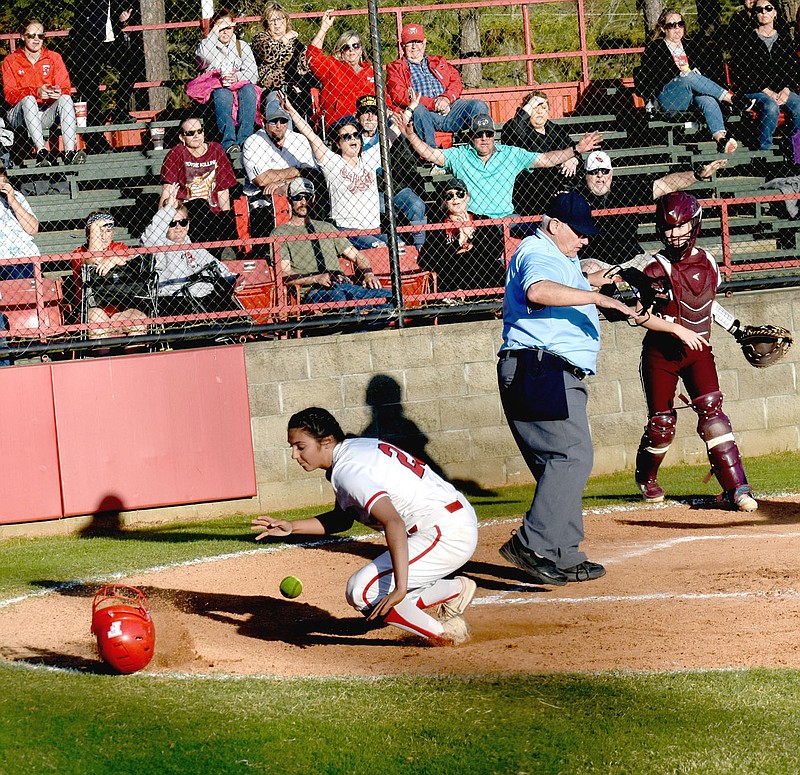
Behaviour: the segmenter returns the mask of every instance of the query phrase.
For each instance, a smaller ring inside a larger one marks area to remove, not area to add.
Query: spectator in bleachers
[[[86,218],[86,243],[72,252],[72,265],[79,294],[87,291],[82,286],[82,264],[92,266],[98,276],[104,277],[115,269],[139,258],[135,255],[128,255],[114,251],[127,251],[128,247],[123,243],[113,241],[115,222],[113,215],[102,211],[95,211]],[[134,306],[134,299],[120,298],[101,300],[90,294],[88,301],[88,313],[86,322],[91,326],[88,334],[90,338],[116,337],[128,334],[137,335],[146,333],[146,313]],[[121,326],[107,326],[111,322],[122,322]]]
[[[285,240],[280,243],[280,267],[284,281],[287,285],[294,285],[305,291],[304,300],[309,303],[318,303],[362,299],[380,299],[383,303],[391,296],[391,292],[383,288],[372,270],[369,258],[359,251],[346,237],[335,237],[316,240]],[[314,203],[315,187],[309,179],[299,178],[289,183],[289,196],[292,212],[291,220],[273,230],[273,235],[286,237],[318,233],[333,233],[338,231],[333,224],[318,220],[312,220],[310,214]],[[343,273],[339,260],[340,256],[350,260],[362,278],[362,285],[356,284]]]
[[[318,82],[310,72],[306,59],[306,46],[299,40],[297,32],[292,29],[291,19],[283,6],[276,2],[270,2],[264,7],[262,21],[264,31],[257,33],[252,40],[251,47],[258,67],[259,85],[269,94],[280,89],[288,94],[293,103],[304,116],[309,116],[311,111],[310,89]]]
[[[671,173],[656,180],[648,176],[628,175],[615,180],[611,158],[605,152],[595,151],[588,155],[584,164],[584,174],[576,185],[577,190],[589,203],[593,210],[615,209],[650,205],[665,194],[685,190],[698,181],[709,181],[716,171],[727,165],[727,159],[718,159],[697,167],[693,170]],[[601,216],[602,229],[581,251],[582,263],[591,259],[596,264],[588,267],[589,273],[615,265],[632,263],[637,266],[648,258],[638,240],[638,223],[642,214],[631,213]]]
[[[309,141],[300,133],[289,129],[290,118],[277,99],[262,95],[262,113],[263,127],[248,138],[243,149],[242,161],[246,177],[244,191],[250,204],[251,235],[258,237],[267,236],[275,225],[275,213],[271,194],[287,195],[289,181],[304,176],[318,174],[318,167]]]
[[[759,117],[758,134],[758,148],[765,151],[772,146],[774,133],[777,128],[781,111],[785,111],[792,117],[794,133],[800,131],[800,96],[797,91],[800,80],[800,62],[790,35],[787,31],[781,32],[776,26],[778,8],[767,0],[756,0],[752,8],[754,28],[737,40],[731,51],[731,74],[734,87],[752,101]]]
[[[591,133],[588,140],[579,142],[576,147],[539,153],[495,142],[495,124],[488,114],[480,114],[472,119],[470,144],[444,149],[432,148],[417,135],[405,112],[402,117],[403,129],[413,148],[423,159],[445,169],[466,183],[470,196],[469,210],[476,218],[504,218],[514,214],[512,196],[516,176],[524,169],[557,166],[578,154],[596,148],[601,140],[599,133]]]
[[[235,224],[231,215],[230,189],[238,184],[231,162],[219,143],[206,140],[202,121],[195,116],[184,120],[180,127],[180,144],[171,149],[165,158],[161,170],[162,189],[160,203],[163,208],[172,184],[178,184],[177,199],[184,203],[192,218],[195,240],[203,242],[236,239]]]
[[[117,73],[114,96],[113,121],[119,124],[130,120],[131,99],[134,93],[134,85],[137,80],[144,80],[144,52],[141,34],[124,32],[122,28],[141,24],[138,2],[131,0],[75,0],[73,7],[73,22],[69,34],[69,61],[72,78],[78,97],[87,103],[87,125],[92,126],[102,125],[105,121],[103,98],[98,90],[103,72],[108,66]],[[89,134],[85,139],[94,143],[98,150],[104,141],[101,134]]]
[[[743,0],[743,6],[731,16],[727,25],[721,32],[721,42],[726,52],[730,52],[746,34],[752,31],[755,25],[752,9],[757,0]],[[790,35],[791,31],[788,23],[783,15],[780,3],[772,3],[778,11],[775,25],[780,33]]]
[[[577,149],[578,144],[573,142],[565,129],[549,120],[550,110],[549,99],[544,91],[534,90],[524,98],[523,103],[517,110],[513,118],[505,123],[502,130],[502,143],[542,153],[553,150],[560,150],[572,147]],[[515,185],[513,202],[517,213],[528,216],[541,213],[556,191],[565,184],[564,177],[574,177],[582,158],[576,155],[556,167],[539,169],[535,171],[524,171],[518,175]],[[585,133],[579,145],[585,148],[594,145],[594,133]]]
[[[720,153],[733,153],[738,146],[736,140],[728,134],[720,104],[726,104],[743,111],[749,103],[700,71],[711,72],[720,65],[704,61],[704,47],[690,39],[685,39],[685,22],[681,14],[672,10],[664,10],[659,17],[655,32],[656,38],[648,43],[641,58],[640,74],[637,80],[637,90],[644,99],[656,99],[662,111],[669,113],[686,111],[693,103],[702,111],[708,128]]]
[[[463,84],[459,72],[442,56],[429,56],[426,52],[426,40],[423,27],[418,24],[406,24],[402,29],[401,40],[404,56],[387,65],[386,84],[389,97],[393,104],[401,108],[409,109],[412,96],[418,94],[418,104],[411,109],[416,133],[430,146],[436,147],[435,131],[454,133],[469,127],[474,116],[490,113],[488,107],[484,101],[461,98]]]
[[[325,55],[322,49],[327,32],[334,23],[333,10],[327,10],[322,17],[319,30],[308,46],[306,52],[307,61],[311,70],[322,84],[321,101],[321,110],[325,117],[326,125],[332,125],[344,116],[355,114],[355,102],[361,95],[374,93],[374,70],[365,54],[360,36],[355,30],[350,29],[341,34],[333,48],[332,56]]]
[[[417,169],[419,160],[404,137],[399,137],[391,144],[390,157],[394,190],[393,204],[411,225],[422,227],[427,223],[425,203],[421,195],[424,191],[424,183]],[[364,152],[379,142],[377,98],[373,95],[364,95],[357,100],[356,117],[361,127]],[[413,244],[419,250],[425,242],[426,234],[425,229],[421,228],[411,234]],[[380,204],[383,209],[383,199]]]
[[[254,130],[258,98],[255,85],[258,80],[258,70],[250,45],[236,37],[236,24],[230,11],[224,8],[218,10],[211,19],[209,34],[197,45],[196,58],[201,72],[208,74],[214,87],[211,93],[218,128],[221,134],[221,144],[230,157],[238,156],[242,145]]]
[[[163,203],[141,236],[141,244],[146,247],[176,245],[176,250],[154,253],[157,276],[158,316],[184,315],[193,313],[225,311],[233,308],[231,298],[235,276],[224,264],[203,248],[188,248],[184,246],[194,241],[189,237],[190,217],[186,205],[179,200],[179,184],[173,183],[167,186]]]
[[[441,187],[440,197],[442,216],[437,222],[449,224],[447,229],[430,231],[420,258],[420,266],[436,272],[438,277],[437,290],[444,291],[502,287],[504,282],[504,241],[501,227],[492,225],[477,227],[472,225],[473,218],[468,209],[470,197],[464,182],[453,177]]]
[[[5,165],[0,162],[0,258],[13,258],[41,255],[33,239],[38,232],[39,222],[23,194],[15,190],[8,179]],[[34,273],[32,264],[0,264],[0,280],[32,278]]]
[[[22,29],[23,46],[5,57],[2,64],[2,76],[5,99],[10,107],[7,116],[10,126],[14,128],[25,126],[35,147],[36,167],[49,167],[55,160],[55,155],[49,154],[43,131],[52,127],[57,118],[60,125],[65,149],[64,160],[66,164],[80,164],[86,161],[86,152],[77,150],[77,125],[69,75],[60,55],[44,47],[45,28],[39,20],[33,19],[25,23]]]
[[[380,209],[380,197],[377,184],[377,171],[381,164],[379,144],[374,145],[364,152],[360,124],[353,116],[344,117],[330,128],[329,137],[331,148],[327,146],[289,102],[282,97],[284,107],[288,112],[298,131],[308,139],[315,157],[325,177],[329,195],[332,218],[339,230],[356,230],[379,229],[381,224]],[[388,242],[385,234],[357,235],[348,238],[357,249],[366,249],[380,246]],[[390,129],[389,142],[393,141],[398,135]]]

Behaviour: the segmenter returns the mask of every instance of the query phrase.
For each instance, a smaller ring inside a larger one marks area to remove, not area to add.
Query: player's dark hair
[[[317,407],[309,407],[291,416],[288,423],[288,430],[296,429],[304,431],[319,441],[329,436],[333,436],[336,441],[341,443],[345,438],[345,434],[338,422],[328,410]]]

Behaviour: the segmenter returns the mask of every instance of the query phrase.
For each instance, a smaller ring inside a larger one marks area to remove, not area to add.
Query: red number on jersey
[[[390,457],[395,457],[404,466],[410,470],[421,479],[425,473],[426,463],[412,456],[410,456],[402,450],[393,445],[384,442],[380,442],[378,446],[381,452]]]

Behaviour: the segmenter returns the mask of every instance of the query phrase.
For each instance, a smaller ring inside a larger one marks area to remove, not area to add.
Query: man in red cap
[[[413,119],[416,134],[432,147],[436,147],[434,131],[455,132],[470,126],[473,116],[489,113],[487,104],[480,100],[461,99],[463,86],[459,72],[442,56],[427,56],[424,30],[421,25],[412,23],[404,26],[400,37],[404,56],[389,64],[387,68],[387,87],[390,99],[396,106],[406,109],[406,119]],[[413,112],[409,107],[412,91],[420,96],[420,105]]]

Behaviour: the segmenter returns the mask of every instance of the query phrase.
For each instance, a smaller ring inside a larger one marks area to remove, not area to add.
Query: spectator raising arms
[[[416,133],[429,145],[435,147],[435,131],[456,132],[469,127],[473,117],[479,114],[488,114],[486,102],[461,98],[463,85],[460,74],[443,56],[427,56],[424,28],[418,24],[408,24],[403,27],[401,38],[404,56],[387,66],[387,89],[392,103],[408,110],[412,93],[419,94],[419,103],[412,111]]]
[[[759,116],[758,138],[759,148],[765,150],[771,148],[774,133],[778,125],[781,110],[787,111],[792,116],[794,133],[800,131],[800,98],[796,90],[800,81],[800,63],[790,35],[776,28],[777,8],[767,0],[756,0],[751,11],[755,27],[735,41],[731,53],[731,66],[733,81],[737,89],[746,94],[746,98],[751,99]]]
[[[685,22],[681,14],[671,10],[665,10],[659,17],[655,31],[656,39],[647,44],[641,59],[640,75],[637,79],[637,90],[644,99],[656,98],[663,111],[668,113],[686,111],[693,104],[697,105],[703,113],[707,125],[720,153],[733,153],[738,147],[736,140],[728,136],[720,104],[727,103],[742,111],[749,104],[740,98],[735,98],[732,92],[701,73],[698,67],[702,58],[702,47],[691,40],[685,38]]]
[[[360,35],[354,30],[347,30],[339,37],[334,46],[332,56],[324,55],[322,48],[327,33],[334,23],[333,10],[327,10],[322,18],[319,30],[307,48],[307,61],[313,73],[322,82],[321,107],[327,124],[331,125],[344,116],[355,114],[357,97],[374,93],[374,70],[365,56]]]
[[[306,59],[306,46],[299,40],[297,32],[292,29],[291,21],[284,7],[275,1],[264,6],[262,23],[265,31],[257,33],[252,40],[251,47],[258,67],[259,85],[268,93],[281,90],[288,94],[293,103],[304,116],[310,115],[311,109],[310,88],[317,83],[310,71]]]
[[[77,125],[69,75],[60,55],[44,47],[44,26],[39,20],[33,19],[25,23],[22,29],[23,46],[5,57],[2,64],[2,76],[5,99],[11,107],[7,115],[9,123],[13,128],[25,126],[35,147],[37,168],[51,166],[55,159],[48,151],[42,130],[51,128],[57,117],[60,124],[65,148],[64,160],[66,164],[83,164],[86,160],[85,152],[77,150]]]
[[[255,85],[258,79],[258,71],[250,45],[236,37],[236,26],[231,11],[223,8],[217,11],[211,19],[211,28],[207,36],[197,46],[196,57],[200,70],[216,77],[212,96],[218,128],[222,136],[221,145],[230,156],[239,155],[243,143],[254,131],[258,97]]]

